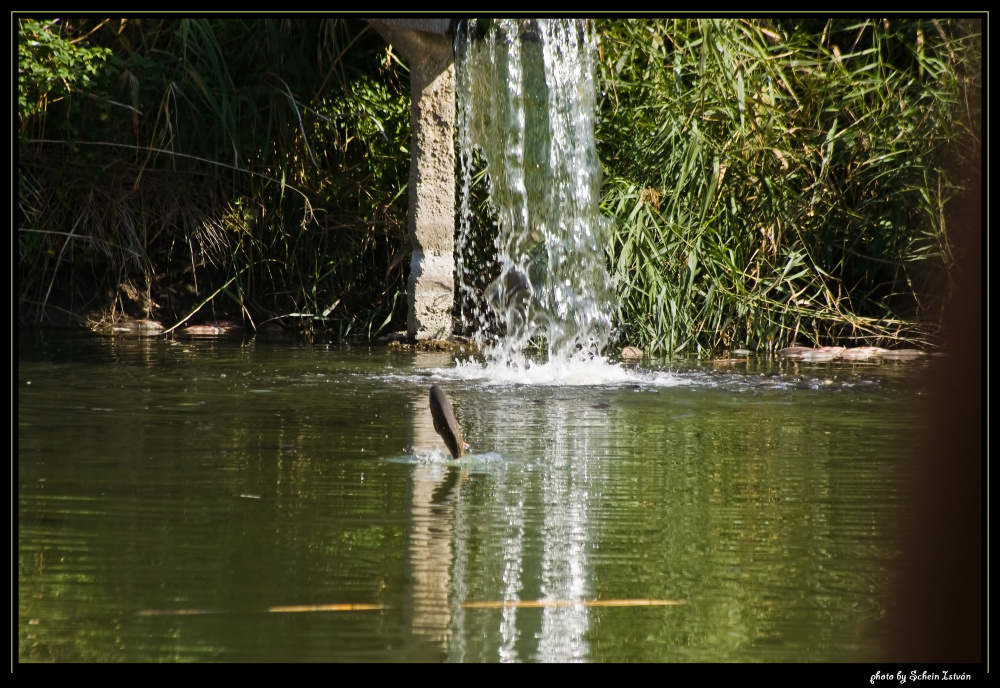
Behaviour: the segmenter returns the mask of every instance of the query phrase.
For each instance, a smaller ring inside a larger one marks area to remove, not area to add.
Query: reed
[[[926,345],[934,341],[944,302],[933,298],[936,282],[954,265],[946,207],[965,182],[948,167],[950,153],[973,157],[979,146],[978,95],[981,28],[975,22],[896,18],[889,20],[621,20],[601,22],[601,100],[597,136],[605,173],[603,208],[616,222],[616,236],[607,250],[621,300],[620,337],[649,351],[669,353],[743,346],[771,351],[797,341],[818,344]]]
[[[168,19],[73,20],[44,25],[29,21],[19,25],[21,39],[41,36],[64,51],[48,62],[30,54],[26,60],[38,69],[19,94],[18,186],[19,316],[23,322],[58,318],[59,308],[161,318],[170,326],[194,303],[228,284],[202,312],[243,317],[255,325],[270,320],[328,330],[339,336],[373,337],[379,330],[402,326],[405,317],[406,189],[408,170],[409,100],[406,68],[362,21],[301,19]],[[70,60],[92,64],[89,81],[43,90]],[[88,297],[69,299],[82,288]],[[87,47],[78,56],[69,46]]]
[[[968,182],[955,172],[964,161],[976,171],[981,147],[981,21],[899,18],[884,20],[601,20],[600,89],[597,138],[604,174],[602,207],[616,226],[607,254],[620,299],[619,338],[651,352],[675,353],[745,346],[763,351],[797,343],[925,346],[934,342],[947,297],[934,298],[954,270],[950,202]],[[55,22],[19,20],[17,283],[20,322],[57,319],[62,312],[158,317],[169,326],[214,293],[202,312],[325,328],[337,338],[366,338],[403,326],[409,249],[406,234],[410,109],[406,65],[362,20],[175,18],[112,20],[85,18]],[[497,227],[481,194],[476,197],[477,249],[485,277],[496,272],[488,254]]]

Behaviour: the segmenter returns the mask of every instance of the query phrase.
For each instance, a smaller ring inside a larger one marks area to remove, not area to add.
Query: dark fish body
[[[447,397],[441,388],[437,385],[432,385],[430,389],[430,406],[434,427],[444,441],[453,457],[458,458],[462,457],[466,446],[463,440],[461,432]]]

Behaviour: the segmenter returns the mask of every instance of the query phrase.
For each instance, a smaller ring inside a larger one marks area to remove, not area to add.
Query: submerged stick
[[[449,400],[441,388],[437,385],[432,385],[430,389],[430,408],[435,429],[444,441],[453,457],[461,458],[466,447],[459,427],[452,410]]]
[[[463,602],[460,606],[464,609],[552,608],[561,607],[629,607],[662,606],[675,606],[688,604],[686,600],[648,599],[617,599],[595,600],[586,599],[582,600],[506,600],[471,602]],[[346,603],[342,604],[292,605],[273,606],[263,609],[254,610],[253,612],[282,613],[361,611],[389,610],[394,607],[382,604]],[[235,610],[207,609],[148,609],[137,612],[138,616],[169,616],[222,614],[239,613]]]

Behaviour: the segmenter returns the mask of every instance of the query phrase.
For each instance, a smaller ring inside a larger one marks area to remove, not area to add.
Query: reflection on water
[[[495,446],[510,462],[492,477],[489,493],[472,503],[462,503],[461,521],[470,525],[456,534],[455,603],[479,602],[493,597],[505,601],[538,600],[584,600],[596,597],[586,551],[595,536],[591,515],[591,493],[603,480],[604,464],[591,448],[590,433],[607,421],[566,424],[574,412],[562,401],[553,398],[538,404],[506,393],[494,393],[479,404],[475,414],[468,414],[468,423],[487,446]],[[503,661],[533,660],[564,661],[588,659],[589,610],[579,607],[507,608],[490,613],[460,610],[454,620],[455,640],[449,649],[449,658],[457,661],[493,659]],[[481,639],[499,635],[494,653],[481,645]],[[492,540],[478,557],[470,542],[482,547],[484,539]],[[498,587],[477,585],[496,576]],[[516,445],[510,439],[515,437],[527,439]]]
[[[315,347],[284,341],[105,339],[61,333],[22,334],[18,366],[18,641],[21,660],[508,661],[860,661],[876,656],[891,583],[887,569],[900,550],[897,517],[910,498],[905,488],[920,363],[847,364],[746,362],[723,369],[694,362],[597,373],[616,380],[579,384],[579,374],[539,381],[485,379],[481,368],[456,366],[451,355]],[[446,388],[473,455],[452,461],[431,423],[426,390],[435,382]],[[684,602],[677,606],[614,607],[544,604],[588,600],[663,600]]]

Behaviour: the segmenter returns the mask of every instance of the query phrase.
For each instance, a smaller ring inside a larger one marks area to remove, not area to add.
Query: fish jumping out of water
[[[430,389],[430,406],[434,427],[445,443],[454,458],[460,458],[469,447],[464,443],[461,432],[452,410],[449,400],[441,388],[437,385],[432,385]]]

